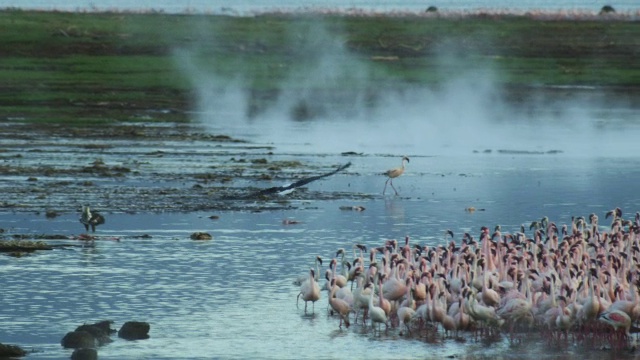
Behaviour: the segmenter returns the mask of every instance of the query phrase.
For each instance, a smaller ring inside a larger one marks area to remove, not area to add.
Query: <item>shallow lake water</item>
[[[372,165],[355,165],[351,173],[309,184],[309,188],[328,188],[371,193],[372,199],[356,203],[345,201],[312,201],[296,204],[299,208],[289,211],[198,213],[107,214],[107,222],[97,230],[102,239],[89,244],[74,240],[56,240],[51,243],[69,243],[77,246],[36,253],[22,258],[0,257],[2,343],[18,344],[33,351],[28,359],[67,359],[71,352],[59,346],[63,335],[81,324],[106,319],[113,320],[115,329],[128,320],[149,321],[151,339],[131,342],[119,340],[99,348],[100,359],[297,358],[388,358],[484,358],[538,358],[541,354],[555,358],[594,357],[576,345],[550,349],[543,341],[528,342],[526,346],[510,344],[505,338],[491,343],[469,339],[463,343],[450,339],[433,342],[400,336],[398,328],[379,335],[360,325],[338,329],[338,318],[327,315],[327,294],[315,304],[315,315],[305,315],[302,307],[295,307],[298,288],[291,282],[310,268],[316,255],[330,260],[339,247],[350,251],[355,242],[377,247],[387,239],[402,239],[409,234],[413,243],[431,245],[443,243],[445,229],[453,230],[459,243],[463,232],[479,235],[479,227],[500,225],[509,233],[545,216],[559,224],[570,222],[570,217],[595,213],[604,218],[604,213],[618,205],[627,214],[640,210],[640,199],[635,190],[640,170],[639,159],[591,159],[586,169],[582,162],[565,155],[476,155],[463,157],[413,157],[410,171],[395,182],[401,196],[381,194],[385,179],[369,170]],[[51,220],[31,214],[2,214],[2,226],[6,232],[44,234],[78,235],[82,230],[77,215],[63,215]],[[210,241],[192,241],[188,236],[195,231],[207,231],[215,237]],[[398,159],[366,157],[378,167]],[[339,210],[339,206],[362,205],[367,210],[359,212]],[[300,223],[284,225],[282,219],[295,219]],[[610,356],[610,352],[596,352],[597,358]],[[471,214],[464,209],[473,205],[477,210]],[[151,239],[138,238],[147,233]]]

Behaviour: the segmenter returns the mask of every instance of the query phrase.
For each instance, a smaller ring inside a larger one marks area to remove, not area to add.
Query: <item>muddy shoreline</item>
[[[304,186],[285,196],[274,194],[248,197],[255,192],[331,171],[340,164],[327,165],[287,160],[278,155],[272,146],[254,144],[224,135],[208,135],[196,126],[182,124],[173,126],[165,124],[129,124],[82,128],[57,125],[51,126],[17,123],[6,123],[1,127],[7,138],[0,154],[0,186],[4,195],[0,205],[0,212],[23,212],[41,214],[51,218],[66,213],[77,213],[83,204],[89,204],[97,210],[108,213],[223,211],[264,211],[296,208],[299,201],[308,200],[363,199],[369,195],[332,191],[310,191]],[[349,161],[346,155],[344,163]]]

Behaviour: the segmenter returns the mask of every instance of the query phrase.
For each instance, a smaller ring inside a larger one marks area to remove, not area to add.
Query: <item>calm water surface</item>
[[[396,158],[356,157],[351,172],[308,185],[315,190],[342,188],[372,194],[375,198],[358,204],[367,207],[363,212],[340,211],[338,206],[355,204],[347,202],[302,202],[298,210],[255,213],[218,213],[219,220],[209,220],[210,213],[168,214],[107,214],[107,223],[98,230],[105,237],[121,237],[121,241],[101,240],[92,245],[37,253],[23,258],[0,257],[0,270],[2,341],[38,351],[27,356],[31,359],[67,359],[71,352],[59,346],[62,336],[82,323],[111,318],[116,328],[129,319],[151,323],[151,339],[132,342],[118,340],[99,349],[100,359],[297,358],[360,358],[366,352],[370,358],[430,358],[443,356],[512,358],[515,350],[519,357],[534,358],[544,354],[558,358],[589,357],[577,348],[548,349],[543,342],[513,347],[506,341],[488,344],[471,340],[463,344],[452,340],[427,343],[420,339],[404,339],[395,329],[379,336],[360,326],[339,330],[338,319],[327,315],[326,293],[315,306],[315,315],[307,315],[295,305],[298,288],[290,283],[308,270],[317,254],[329,260],[340,246],[349,249],[357,242],[375,247],[387,239],[410,235],[415,243],[432,245],[442,243],[445,229],[453,229],[458,240],[464,230],[478,235],[480,226],[502,225],[504,231],[512,231],[546,215],[558,223],[565,223],[574,215],[601,214],[618,205],[628,214],[640,210],[637,180],[640,173],[640,160],[633,158],[608,158],[584,160],[564,155],[476,155],[459,157],[413,157],[409,172],[395,182],[402,196],[380,196],[384,180],[373,169],[397,164]],[[75,214],[49,220],[32,214],[1,214],[2,226],[8,232],[76,235],[82,230]],[[215,240],[200,242],[188,239],[193,231],[210,231]],[[295,225],[282,225],[284,218],[301,221]],[[473,213],[463,211],[468,206],[486,210]],[[151,239],[136,239],[136,235],[151,234]],[[58,241],[78,245],[76,240]]]

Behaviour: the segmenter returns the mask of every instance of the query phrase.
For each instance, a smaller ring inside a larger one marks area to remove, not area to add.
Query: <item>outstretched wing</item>
[[[351,165],[351,162],[340,166],[335,170],[331,171],[331,172],[319,175],[301,179],[291,184],[284,186],[273,187],[265,189],[249,195],[248,197],[254,197],[269,194],[277,193],[293,189],[299,187],[303,186],[311,182],[333,175],[347,168]]]

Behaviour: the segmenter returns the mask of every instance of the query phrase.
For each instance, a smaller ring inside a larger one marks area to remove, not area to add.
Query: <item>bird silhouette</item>
[[[97,212],[91,212],[89,206],[82,206],[82,214],[79,220],[84,226],[86,231],[88,232],[90,226],[93,233],[96,231],[96,226],[100,225],[105,223],[105,219],[102,215]]]

